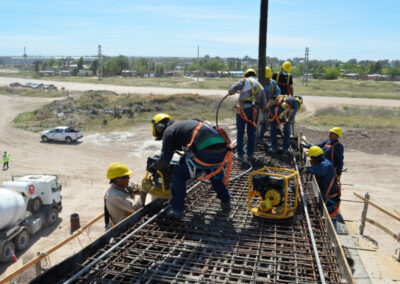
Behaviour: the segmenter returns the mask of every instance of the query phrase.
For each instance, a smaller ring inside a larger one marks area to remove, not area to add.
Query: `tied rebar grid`
[[[168,218],[163,214],[148,224],[77,279],[76,283],[253,283],[319,283],[320,279],[301,203],[294,217],[283,220],[267,220],[252,215],[247,208],[247,180],[249,176],[245,175],[229,184],[231,192],[231,209],[229,213],[221,210],[219,200],[209,184],[202,184],[186,197],[185,217],[181,221]],[[339,283],[341,279],[333,249],[328,237],[323,220],[313,201],[310,184],[303,187],[306,192],[311,221],[325,278],[328,283]],[[281,155],[274,157],[266,156],[264,151],[258,151],[255,156],[266,165],[275,167],[294,168],[290,158]],[[111,243],[88,259],[81,268],[90,263],[112,246]],[[232,175],[237,175],[243,171],[243,166],[235,160]],[[146,221],[146,217],[119,238],[121,239]],[[65,280],[73,276],[78,271],[73,271]]]

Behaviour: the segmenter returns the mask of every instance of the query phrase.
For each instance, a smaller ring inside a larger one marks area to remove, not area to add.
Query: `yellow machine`
[[[265,167],[249,173],[248,184],[248,209],[255,215],[263,218],[276,219],[280,219],[292,217],[298,205],[299,185],[299,176],[297,171],[286,169],[269,167]]]
[[[171,161],[169,167],[163,170],[164,171],[156,170],[152,169],[151,165],[160,157],[157,155],[148,158],[147,163],[146,174],[144,178],[152,181],[153,186],[148,193],[155,197],[169,199],[172,197],[171,189],[172,183],[172,176],[173,168],[179,163],[176,161]]]

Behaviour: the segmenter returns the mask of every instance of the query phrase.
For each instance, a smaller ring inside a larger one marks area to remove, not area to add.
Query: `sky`
[[[89,56],[97,54],[97,46],[101,43],[103,55],[186,57],[197,57],[197,49],[199,45],[200,57],[207,55],[212,56],[242,58],[246,56],[258,58],[259,23],[260,17],[260,0],[239,1],[235,0],[109,0],[54,0],[50,1],[38,0],[0,0],[0,56],[21,56],[25,45],[28,56]],[[400,0],[269,0],[267,42],[267,56],[285,59],[296,57],[304,57],[305,48],[309,47],[309,59],[325,60],[334,59],[345,61],[353,58],[360,60],[400,60]]]

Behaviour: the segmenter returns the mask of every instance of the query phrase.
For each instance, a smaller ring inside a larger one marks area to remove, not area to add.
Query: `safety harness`
[[[284,101],[286,97],[287,96],[281,95],[279,96],[278,96],[275,103],[276,107],[275,106],[275,110],[274,114],[271,110],[269,110],[269,114],[270,118],[267,120],[270,122],[276,121],[280,126],[281,124],[285,123],[280,121],[279,111],[279,107]]]
[[[253,111],[252,112],[252,119],[250,120],[247,116],[242,105],[240,104],[239,103],[240,112],[239,114],[242,120],[247,121],[245,122],[250,123],[256,128],[257,128],[257,122],[256,124],[257,119],[257,116],[258,112],[254,102],[255,95],[261,90],[261,86],[260,83],[256,89],[255,90],[253,83],[251,79],[246,78],[246,79],[249,83],[251,87],[251,96],[250,96],[243,101],[246,103],[251,103]]]
[[[204,180],[209,179],[215,176],[220,173],[224,168],[225,164],[227,164],[224,182],[225,185],[228,185],[230,173],[232,169],[232,150],[230,146],[231,141],[224,129],[215,127],[217,131],[225,141],[227,150],[224,158],[221,162],[212,164],[202,161],[196,157],[194,153],[191,149],[193,143],[199,131],[203,125],[203,122],[199,121],[199,122],[194,130],[190,141],[187,145],[185,149],[186,158],[186,163],[189,169],[190,174],[192,178],[196,178],[196,169],[207,170],[211,170],[211,172],[204,176],[197,177],[197,180]]]
[[[291,95],[291,90],[289,88],[290,75],[288,72],[288,76],[287,81],[288,82],[284,83],[279,82],[279,80],[280,72],[277,73],[276,81],[279,86],[285,86],[287,91],[288,95]]]
[[[334,183],[336,178],[336,176],[335,175],[332,179],[330,184],[325,194],[325,197],[329,203],[334,204],[336,204],[336,206],[335,210],[331,213],[329,213],[330,217],[331,218],[332,218],[338,214],[336,213],[338,213],[341,201],[340,202],[341,192],[341,188],[336,186],[337,192],[333,194],[329,194],[332,189]],[[336,197],[340,199],[336,202],[331,199],[335,198],[337,198]]]
[[[114,223],[108,210],[106,204],[106,197],[104,197],[104,213],[105,227],[108,228],[108,224],[111,224],[112,227],[116,226],[115,225],[115,223]]]

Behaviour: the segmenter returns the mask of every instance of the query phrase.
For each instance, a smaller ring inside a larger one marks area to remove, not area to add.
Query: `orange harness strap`
[[[258,127],[256,123],[257,117],[257,110],[254,106],[253,109],[253,115],[252,120],[249,120],[248,117],[247,117],[243,107],[240,105],[239,104],[240,109],[240,113],[239,114],[242,119],[247,122],[250,123],[256,128]]]
[[[216,128],[216,129],[226,142],[227,152],[222,162],[213,164],[209,164],[204,162],[199,159],[192,153],[190,154],[193,161],[197,164],[204,167],[214,167],[219,166],[216,170],[204,176],[196,178],[198,180],[204,180],[209,179],[221,172],[225,164],[227,163],[227,167],[224,182],[225,185],[228,185],[230,173],[232,169],[232,152],[230,146],[231,141],[226,132],[221,128]],[[203,124],[200,120],[192,134],[190,142],[187,146],[187,152],[190,148],[191,147],[196,136]]]
[[[341,193],[339,188],[337,188],[338,192],[334,194],[329,195],[329,194],[331,190],[336,177],[333,177],[329,187],[325,195],[327,198],[331,199],[337,197],[339,197],[340,199]],[[337,205],[335,209],[332,213],[329,214],[330,218],[332,218],[338,214],[339,209],[341,201],[340,200],[336,203]]]
[[[331,160],[333,163],[334,159],[334,149],[335,145],[339,143],[340,142],[336,142],[336,143],[332,145],[326,144],[325,143],[324,147],[329,148],[331,148]]]
[[[270,114],[272,117],[268,119],[270,121],[268,122],[273,122],[275,119],[280,126],[282,123],[279,118],[279,114],[278,113],[279,111],[278,106],[276,106],[275,111],[275,112],[273,115],[271,111],[270,110]]]
[[[290,88],[289,87],[290,74],[288,74],[287,83],[281,83],[279,82],[279,78],[280,72],[278,72],[277,75],[276,81],[279,87],[280,86],[286,86],[287,91],[288,95],[292,95],[291,92]]]

